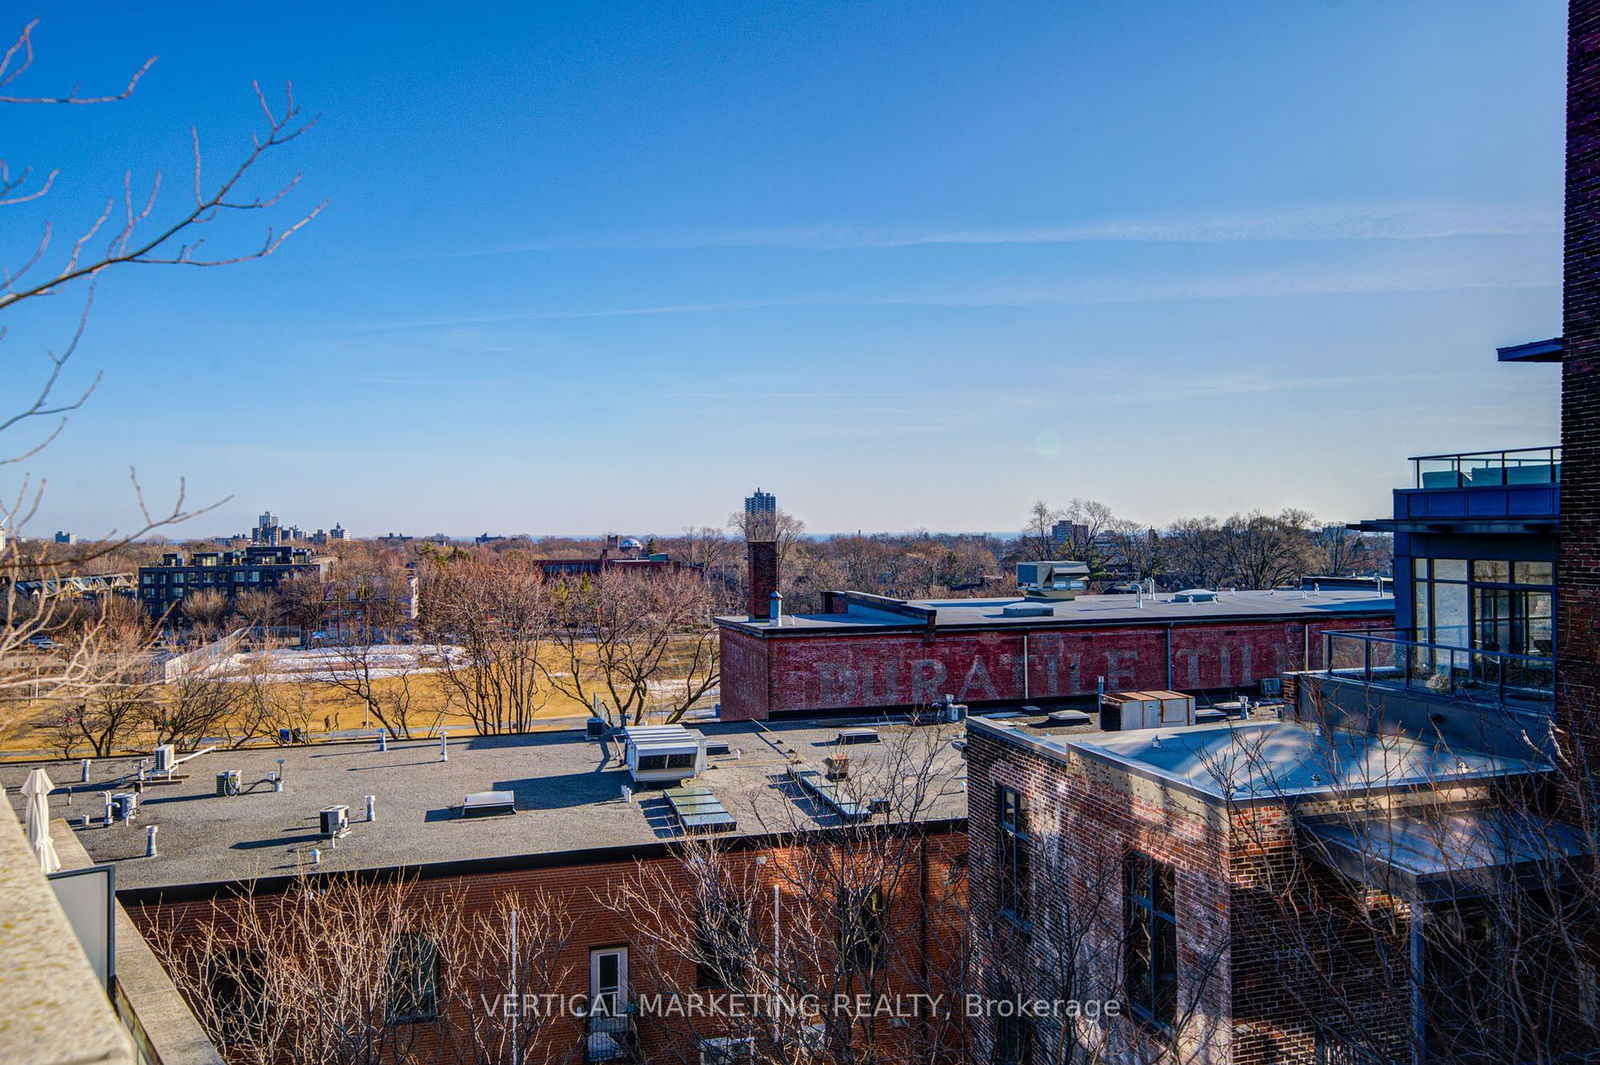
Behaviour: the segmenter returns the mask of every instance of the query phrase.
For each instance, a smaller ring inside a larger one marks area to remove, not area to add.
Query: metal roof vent
[[[511,791],[490,790],[466,795],[461,806],[461,817],[470,818],[515,814],[515,794]]]

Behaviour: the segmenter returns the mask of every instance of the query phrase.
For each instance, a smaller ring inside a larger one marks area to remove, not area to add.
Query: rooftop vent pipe
[[[153,858],[157,857],[156,836],[158,825],[152,824],[147,826],[147,837],[145,858]]]
[[[770,623],[776,627],[781,627],[783,623],[782,596],[778,591],[774,590],[769,597],[769,613]]]

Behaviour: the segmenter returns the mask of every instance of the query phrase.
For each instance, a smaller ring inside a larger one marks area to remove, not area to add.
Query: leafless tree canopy
[[[485,908],[468,908],[458,893],[425,888],[411,881],[365,881],[350,877],[303,877],[278,894],[245,893],[213,902],[209,911],[155,924],[146,934],[208,1034],[225,1051],[230,1065],[494,1065],[510,1061],[563,1061],[564,1055],[547,1030],[551,1011],[494,1008],[503,998],[568,993],[570,972],[561,956],[571,934],[571,923],[542,892],[507,893]]]
[[[15,581],[24,572],[47,577],[63,572],[79,572],[143,537],[203,511],[188,507],[181,481],[170,508],[150,508],[135,474],[129,472],[137,518],[129,529],[111,531],[80,549],[48,552],[23,541],[20,534],[39,509],[46,486],[27,475],[24,464],[51,443],[65,428],[67,415],[86,404],[100,377],[76,386],[68,380],[69,365],[83,342],[97,282],[108,275],[133,266],[220,266],[266,257],[319,212],[321,205],[266,225],[242,245],[232,217],[246,214],[281,219],[280,209],[299,176],[274,189],[254,190],[263,159],[277,154],[315,123],[301,112],[287,86],[281,99],[273,102],[257,85],[256,96],[263,127],[220,173],[207,174],[198,130],[191,129],[192,161],[188,192],[181,197],[161,196],[162,174],[130,167],[97,214],[74,223],[47,217],[58,169],[0,159],[0,209],[7,210],[8,233],[34,232],[15,262],[0,264],[0,343],[6,339],[4,314],[51,297],[76,301],[60,347],[44,352],[35,385],[0,422],[0,433],[12,441],[0,463],[18,470],[10,486],[0,490],[0,577],[4,577],[4,620],[0,634],[0,694],[26,684],[36,689],[41,675],[55,685],[84,685],[90,678],[84,658],[58,658],[43,671],[27,666],[29,641],[55,631],[63,619],[56,602],[19,602]],[[30,85],[38,20],[26,24],[0,56],[0,106],[111,106],[131,96],[156,63],[154,58],[133,63],[124,78],[98,90]]]

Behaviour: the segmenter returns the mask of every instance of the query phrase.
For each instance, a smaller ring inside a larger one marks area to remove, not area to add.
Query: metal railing
[[[1325,672],[1332,677],[1355,679],[1370,686],[1398,688],[1507,706],[1554,709],[1555,665],[1553,658],[1421,642],[1390,632],[1329,633],[1325,633]]]
[[[1561,447],[1545,447],[1497,450],[1412,457],[1415,485],[1418,489],[1557,484],[1560,480]]]
[[[584,1039],[584,1059],[586,1063],[631,1063],[638,1059],[638,1038],[631,1004],[626,1004],[620,1011],[613,1013],[595,1012],[587,1018]]]

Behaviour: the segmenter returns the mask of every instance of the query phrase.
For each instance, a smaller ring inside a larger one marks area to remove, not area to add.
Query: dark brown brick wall
[[[1600,701],[1600,0],[1572,0],[1569,10],[1567,136],[1563,322],[1565,342],[1562,394],[1562,434],[1563,457],[1559,573],[1559,679],[1558,712],[1561,723],[1591,753],[1600,734],[1595,717]]]

